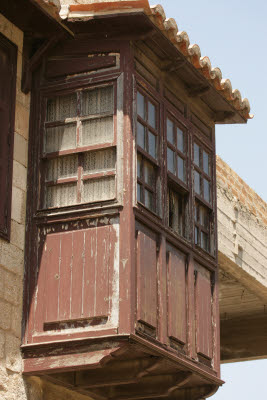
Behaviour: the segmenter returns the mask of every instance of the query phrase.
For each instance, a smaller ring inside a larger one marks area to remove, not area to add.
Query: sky
[[[243,98],[248,97],[251,107],[251,112],[255,117],[246,124],[236,125],[217,125],[216,132],[217,154],[235,170],[242,179],[267,202],[267,136],[266,132],[267,116],[267,53],[266,49],[267,35],[267,0],[213,0],[160,0],[157,2],[164,7],[167,18],[173,17],[176,21],[179,31],[187,31],[191,44],[197,43],[201,50],[201,54],[210,58],[213,67],[220,67],[223,77],[231,80],[233,89],[239,89]],[[267,359],[254,361],[222,365],[222,379],[227,382],[210,400],[236,400],[267,399],[267,388],[266,384],[267,368]],[[157,3],[150,1],[150,5]]]

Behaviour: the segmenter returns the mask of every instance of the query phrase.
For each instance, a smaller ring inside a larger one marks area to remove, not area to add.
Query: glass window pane
[[[209,182],[205,179],[203,180],[204,186],[204,199],[208,202],[210,202],[210,186]]]
[[[185,182],[186,180],[186,171],[185,164],[184,160],[180,157],[178,155],[177,160],[178,176],[179,179]]]
[[[199,223],[206,229],[210,228],[209,227],[209,212],[207,208],[203,206],[199,206]]]
[[[153,158],[157,158],[156,155],[156,137],[153,133],[149,131],[148,136],[149,152],[149,153]]]
[[[208,153],[205,153],[207,152],[203,150],[203,168],[204,172],[208,175],[210,175],[209,164],[209,157]]]
[[[137,185],[137,201],[141,202],[141,186],[138,182]]]
[[[139,153],[137,156],[137,177],[141,178],[141,170],[142,162],[142,158]]]
[[[195,227],[195,244],[197,245],[199,240],[198,235],[199,231],[198,227]]]
[[[76,93],[73,94],[65,96],[60,96],[50,99],[47,100],[47,110],[46,121],[52,122],[53,121],[65,120],[67,118],[72,118],[76,116],[77,112],[77,97]]]
[[[201,231],[201,249],[202,247],[205,251],[209,251],[208,235],[204,232]]]
[[[83,163],[83,174],[90,174],[98,172],[114,170],[115,169],[116,159],[116,153],[115,149],[110,149],[102,150],[98,151],[94,151],[88,152],[84,154]]]
[[[153,199],[153,194],[149,191],[145,189],[145,203],[144,203],[146,207],[153,211],[154,210]]]
[[[137,126],[137,143],[141,148],[145,149],[145,127],[141,124],[138,121]]]
[[[184,146],[184,135],[183,131],[178,128],[177,129],[177,146],[178,150],[181,150],[179,151],[183,152],[185,151]]]
[[[174,174],[175,174],[175,153],[169,148],[167,148],[167,166],[168,170]]]
[[[106,86],[108,87],[96,88],[82,92],[82,109],[81,113],[83,116],[90,115],[94,115],[108,113],[113,113],[114,111],[113,86]]]
[[[46,128],[44,143],[44,153],[57,152],[63,150],[72,149],[76,148],[76,124],[68,124],[59,126],[56,127]]]
[[[173,122],[169,119],[167,119],[167,140],[172,144],[174,144],[173,129]]]
[[[198,172],[194,171],[194,187],[195,193],[200,194],[200,176]]]
[[[153,188],[154,188],[155,182],[155,172],[154,168],[149,162],[145,161],[144,164],[144,177],[145,183],[146,183]]]
[[[110,117],[106,117],[84,121],[82,124],[82,134],[81,145],[86,146],[98,144],[103,143],[112,143],[114,138],[113,127],[113,118],[111,115]]]
[[[112,176],[111,177],[107,177],[96,179],[89,179],[83,182],[83,201],[84,203],[97,201],[102,201],[112,199],[115,197],[115,178],[116,177]]]
[[[199,220],[199,207],[198,203],[195,203],[195,221],[198,222]]]
[[[60,157],[47,161],[46,166],[46,181],[56,181],[57,179],[64,178],[77,177],[78,173],[78,156],[76,155],[72,155],[70,156]]]
[[[194,144],[194,163],[198,166],[200,166],[200,147],[196,144]]]
[[[144,120],[145,120],[145,100],[143,95],[139,92],[137,92],[137,112],[140,117]]]
[[[77,185],[76,183],[72,183],[70,184],[60,184],[52,186],[49,186],[46,188],[45,205],[46,208],[54,207],[58,207],[69,206],[77,203]]]
[[[183,201],[183,197],[182,195],[177,193],[170,189],[169,192],[169,226],[173,229],[178,233],[182,235],[184,234],[184,216]]]
[[[149,125],[155,129],[156,129],[156,109],[154,105],[150,102],[148,100],[148,121]]]

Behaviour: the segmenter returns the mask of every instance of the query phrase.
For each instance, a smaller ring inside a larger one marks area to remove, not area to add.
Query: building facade
[[[1,22],[3,65],[12,65],[12,76],[7,84],[13,105],[14,111],[7,125],[7,154],[13,154],[13,168],[9,165],[2,180],[8,195],[12,176],[12,196],[3,208],[3,231],[0,243],[1,289],[1,395],[6,399],[94,398],[158,398],[204,398],[215,392],[221,383],[219,376],[218,286],[215,183],[214,124],[244,122],[249,118],[249,105],[236,92],[229,97],[230,84],[222,86],[219,71],[211,70],[208,60],[200,65],[200,49],[191,49],[184,33],[178,35],[174,20],[167,20],[161,7],[150,8],[146,2],[86,2],[82,5],[63,3],[59,9],[46,2],[25,1],[9,6],[3,3]],[[84,264],[95,266],[86,278]],[[25,6],[32,21],[22,18]],[[241,245],[237,245],[236,263]],[[167,52],[161,56],[160,48]]]

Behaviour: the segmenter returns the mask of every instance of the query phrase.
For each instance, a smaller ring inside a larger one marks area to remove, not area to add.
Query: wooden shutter
[[[0,191],[1,195],[0,202],[0,236],[9,240],[10,232],[11,202],[12,176],[13,156],[14,130],[15,97],[16,93],[16,65],[17,47],[2,35],[0,35]]]

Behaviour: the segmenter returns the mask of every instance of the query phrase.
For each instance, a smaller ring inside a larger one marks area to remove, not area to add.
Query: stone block
[[[0,300],[0,328],[4,330],[9,330],[11,326],[11,314],[12,308],[10,304],[4,301]]]
[[[21,164],[15,160],[13,162],[13,185],[14,185],[19,188],[26,192],[27,186],[27,169]]]
[[[21,224],[25,224],[26,206],[26,193],[22,190],[14,186],[12,188],[12,198],[11,217],[12,219]]]
[[[8,243],[2,240],[1,244],[0,261],[0,265],[2,266],[9,271],[14,273],[15,274],[21,275],[23,274],[24,252],[20,249],[11,243]]]
[[[14,138],[14,160],[15,160],[24,166],[27,167],[28,146],[28,142],[24,137],[17,133],[15,133]]]
[[[22,302],[22,280],[20,276],[8,271],[5,271],[4,276],[4,285],[5,283],[4,292],[4,298],[7,302],[12,304],[17,305]]]
[[[21,334],[22,316],[22,293],[21,291],[20,302],[20,306],[13,306],[12,309],[12,315],[11,328],[12,332],[15,336],[16,337],[20,339],[21,338]]]
[[[6,361],[6,368],[11,371],[14,372],[21,372],[22,366],[22,361],[20,351],[20,339],[17,338],[13,335],[10,334],[6,335],[5,347]]]
[[[25,238],[25,226],[16,222],[17,221],[11,220],[11,233],[10,242],[19,248],[19,249],[24,250]]]
[[[26,139],[28,139],[29,133],[29,110],[24,106],[20,103],[18,102],[16,103],[16,107],[15,116],[16,114],[15,121],[15,131],[20,134]]]
[[[5,333],[2,331],[0,331],[0,359],[3,359],[5,356]]]

